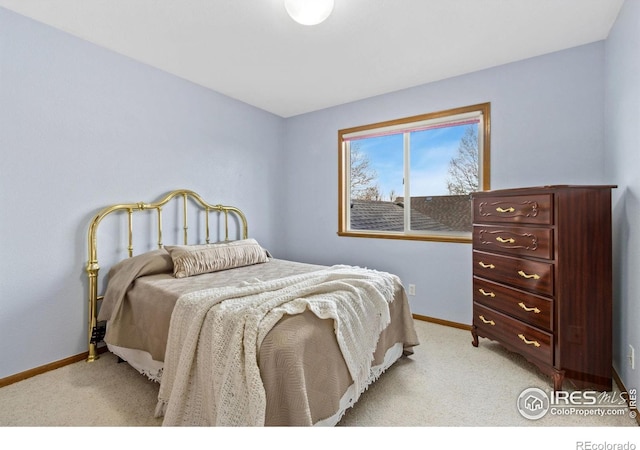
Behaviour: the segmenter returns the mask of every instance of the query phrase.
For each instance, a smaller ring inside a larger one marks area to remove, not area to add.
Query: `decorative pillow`
[[[240,240],[211,244],[172,246],[165,246],[173,261],[174,266],[173,273],[176,278],[183,278],[195,275],[261,263],[268,262],[268,253],[253,239]]]

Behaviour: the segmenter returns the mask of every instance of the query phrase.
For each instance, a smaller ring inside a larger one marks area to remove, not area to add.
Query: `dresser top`
[[[513,188],[493,190],[473,192],[471,193],[471,197],[489,195],[512,195],[529,194],[537,192],[541,193],[568,190],[601,190],[617,188],[617,185],[544,185],[546,186],[529,187]]]

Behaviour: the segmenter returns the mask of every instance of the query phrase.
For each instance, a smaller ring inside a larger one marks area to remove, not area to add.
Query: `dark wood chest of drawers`
[[[510,350],[520,354],[553,378],[554,390],[560,390],[566,378],[578,389],[612,390],[612,258],[611,235],[611,189],[616,186],[549,186],[545,187],[499,190],[473,193],[473,346],[479,346],[478,336],[497,341]]]

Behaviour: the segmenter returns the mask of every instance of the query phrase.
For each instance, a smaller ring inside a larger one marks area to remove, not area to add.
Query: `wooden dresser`
[[[561,390],[564,380],[570,380],[576,389],[612,390],[612,288],[611,189],[617,186],[546,186],[542,187],[487,191],[472,193],[473,217],[473,346],[479,346],[478,337],[486,337],[523,356],[553,378],[554,390]]]

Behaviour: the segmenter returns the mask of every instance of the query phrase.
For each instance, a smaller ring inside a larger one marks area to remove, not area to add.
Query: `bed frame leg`
[[[99,357],[97,350],[97,344],[103,340],[106,330],[106,326],[97,325],[92,328],[90,341],[89,344],[89,354],[87,360],[88,362],[92,362],[98,359]]]
[[[89,347],[89,354],[87,360],[87,362],[92,362],[98,359],[99,358],[98,354],[96,350],[96,345],[94,344],[90,344]]]

